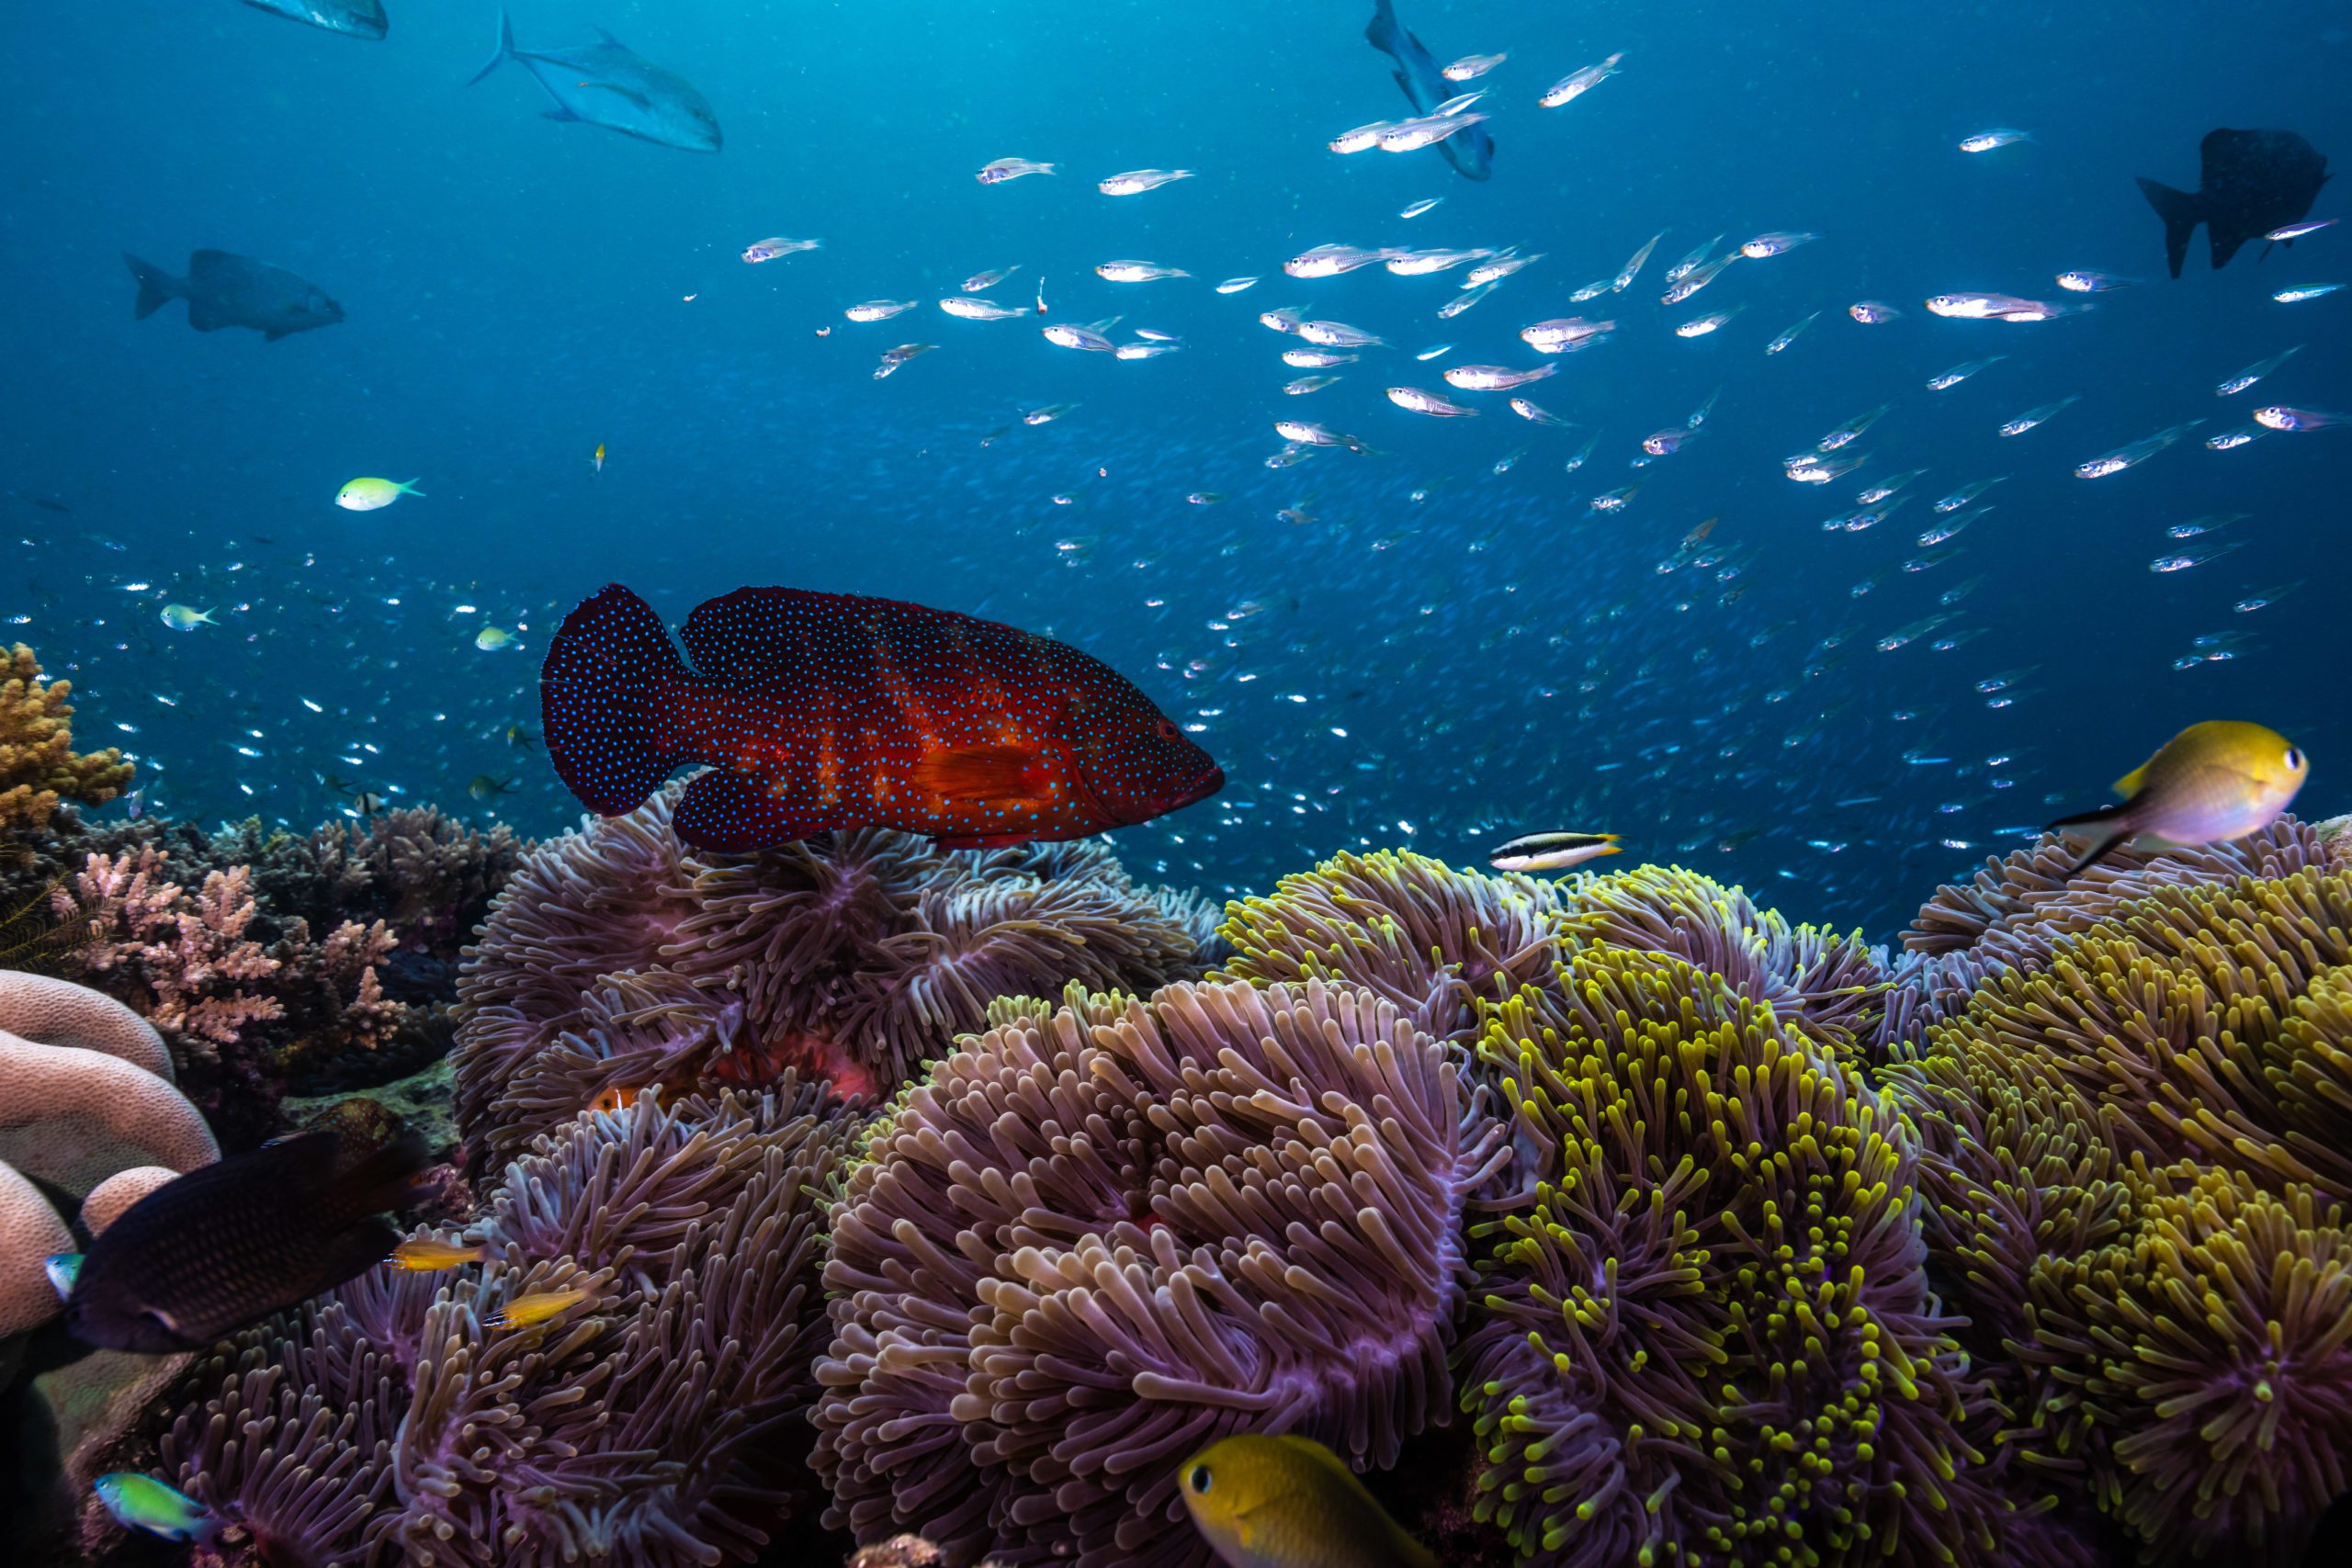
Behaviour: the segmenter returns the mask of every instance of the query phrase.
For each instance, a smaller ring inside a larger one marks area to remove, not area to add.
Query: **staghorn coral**
[[[962,1031],[978,1026],[997,995],[1050,995],[1073,979],[1092,987],[1148,987],[1193,972],[1206,921],[1197,901],[1134,886],[1102,845],[1077,841],[960,854],[885,829],[827,835],[745,857],[700,857],[681,846],[670,826],[671,791],[624,816],[586,821],[579,831],[535,847],[496,905],[459,982],[466,1014],[457,1048],[457,1115],[469,1138],[497,1158],[611,1089],[763,1083],[789,1066],[823,1075],[845,1093],[888,1093]]]
[[[27,859],[27,851],[12,840],[49,829],[64,804],[100,805],[116,798],[128,784],[133,770],[117,748],[91,753],[74,752],[71,729],[70,681],[45,682],[33,649],[17,643],[0,661],[0,856]]]
[[[817,1193],[833,1185],[849,1125],[831,1116],[825,1092],[787,1077],[769,1094],[659,1103],[648,1096],[625,1111],[581,1115],[547,1135],[512,1167],[468,1233],[485,1243],[486,1262],[440,1276],[379,1268],[280,1321],[245,1333],[197,1371],[204,1399],[182,1411],[163,1440],[166,1471],[194,1495],[242,1523],[273,1561],[498,1564],[594,1559],[655,1565],[750,1561],[797,1501],[794,1419],[813,1395],[808,1369],[824,1321],[816,1285]],[[587,1297],[537,1328],[495,1330],[488,1320],[521,1294],[568,1289]]]
[[[958,1563],[992,1550],[1012,1564],[1069,1559],[1086,1568],[1206,1563],[1208,1549],[1186,1525],[1173,1470],[1196,1448],[1233,1431],[1303,1432],[1366,1467],[1394,1463],[1401,1440],[1445,1411],[1450,1385],[1446,1354],[1466,1281],[1458,1222],[1465,1201],[1502,1159],[1501,1132],[1464,1089],[1453,1050],[1366,988],[1310,979],[1302,985],[1177,984],[1145,1000],[1070,990],[1061,1007],[1011,1000],[879,1120],[831,1217],[832,1345],[819,1364],[818,1466],[833,1491],[835,1521],[869,1541],[920,1529]]]
[[[398,942],[380,919],[368,927],[346,920],[316,942],[300,917],[284,922],[276,940],[264,946],[248,866],[210,870],[194,890],[173,878],[167,855],[148,843],[117,857],[93,852],[82,872],[52,895],[57,915],[92,933],[68,961],[73,971],[129,1000],[172,1044],[191,1098],[211,1113],[234,1146],[256,1143],[275,1130],[275,1103],[285,1078],[311,1058],[373,1052],[392,1038],[406,1020],[407,1008],[384,997],[377,972]]]
[[[2052,938],[2038,965],[1998,971],[1888,1079],[1910,1108],[1925,1148],[1925,1231],[1939,1271],[1958,1288],[2014,1427],[2003,1438],[2049,1483],[2097,1506],[2131,1533],[2145,1561],[2166,1563],[2233,1550],[2262,1562],[2292,1562],[2320,1512],[2352,1473],[2352,1235],[2343,1223],[2352,1174],[2352,874],[2312,865],[2278,877],[2157,881],[2115,901],[2089,929]]]
[[[1593,946],[1570,955],[1550,987],[1530,987],[1492,1012],[1478,1051],[1500,1080],[1536,1164],[1526,1195],[1469,1228],[1484,1244],[1479,1322],[1464,1344],[1464,1403],[1486,1450],[1481,1504],[1528,1559],[1548,1565],[1764,1562],[2018,1562],[2043,1561],[1983,1451],[1995,1416],[1929,1290],[1917,1224],[1913,1151],[1894,1103],[1760,998],[1670,953]]]

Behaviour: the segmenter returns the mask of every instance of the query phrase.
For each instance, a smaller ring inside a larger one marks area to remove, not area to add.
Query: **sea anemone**
[[[1496,875],[1460,870],[1411,852],[1385,851],[1368,854],[1342,852],[1308,872],[1284,876],[1272,894],[1230,904],[1220,933],[1235,951],[1217,976],[1263,984],[1325,978],[1368,987],[1402,1010],[1426,1032],[1462,1042],[1476,1037],[1479,1005],[1547,976],[1557,955],[1558,885],[1518,874]]]
[[[1536,1156],[1524,1196],[1469,1231],[1484,1245],[1477,1324],[1464,1344],[1464,1404],[1486,1450],[1481,1506],[1528,1559],[1552,1567],[1758,1561],[2012,1562],[2014,1513],[1986,1467],[1992,1412],[1930,1292],[1917,1224],[1915,1156],[1896,1105],[1760,998],[1669,953],[1593,946],[1571,955],[1550,987],[1527,987],[1491,1015],[1478,1049]]]
[[[796,1506],[806,1460],[790,1433],[813,1394],[808,1365],[820,1339],[816,1195],[834,1185],[847,1131],[822,1091],[791,1079],[753,1099],[639,1100],[628,1111],[577,1116],[514,1163],[468,1235],[484,1244],[484,1262],[439,1277],[381,1266],[286,1318],[247,1332],[198,1372],[209,1397],[181,1413],[163,1442],[165,1466],[189,1494],[239,1520],[287,1561],[490,1564],[600,1558],[658,1565],[750,1561]],[[497,1312],[522,1296],[569,1289],[583,1298],[535,1328],[492,1327]]]
[[[2132,1532],[2152,1562],[2240,1548],[2287,1562],[2352,1468],[2352,1319],[2346,1319],[2352,1241],[2342,1219],[2352,1180],[2352,874],[2313,865],[2280,877],[2164,879],[2112,904],[2091,928],[2051,939],[2045,957],[1992,974],[1917,1055],[1887,1074],[1922,1135],[1926,1233],[1938,1267],[1976,1325],[1966,1340],[1984,1357],[2013,1423],[2002,1440],[2055,1487],[2093,1503]]]
[[[1301,985],[1178,984],[1145,1000],[1070,991],[1060,1010],[1014,1000],[907,1091],[875,1127],[831,1218],[832,1347],[819,1364],[818,1466],[834,1493],[833,1521],[868,1542],[918,1529],[963,1563],[992,1549],[1007,1562],[1160,1568],[1206,1563],[1208,1549],[1184,1524],[1173,1471],[1195,1449],[1233,1431],[1297,1432],[1324,1440],[1360,1467],[1393,1463],[1402,1439],[1443,1413],[1451,1386],[1446,1352],[1467,1283],[1458,1221],[1468,1196],[1501,1161],[1500,1130],[1471,1105],[1453,1050],[1363,987],[1310,980]]]
[[[923,839],[876,829],[826,835],[744,857],[700,857],[682,848],[671,829],[666,792],[637,810],[537,846],[501,898],[468,961],[459,991],[467,1009],[457,1056],[458,1121],[470,1140],[498,1158],[607,1092],[632,1092],[657,1079],[674,1088],[762,1085],[788,1068],[826,1078],[843,1093],[889,1094],[963,1031],[978,1027],[997,995],[1052,996],[1071,980],[1097,987],[1147,988],[1194,973],[1204,923],[1196,900],[1134,886],[1099,843],[1038,845],[972,854],[942,852]]]

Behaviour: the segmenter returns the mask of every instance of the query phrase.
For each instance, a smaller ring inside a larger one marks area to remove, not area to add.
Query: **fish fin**
[[[2171,276],[2177,279],[2181,274],[2188,242],[2196,227],[2207,216],[2199,195],[2184,192],[2142,176],[2136,182],[2165,226],[2165,252]]]
[[[411,1131],[334,1175],[320,1196],[323,1208],[334,1223],[342,1224],[408,1206],[413,1198],[412,1180],[429,1162],[430,1148],[421,1134]],[[388,1248],[379,1247],[368,1261],[379,1258]]]
[[[1400,28],[1391,0],[1377,0],[1375,14],[1367,26],[1365,35],[1367,41],[1375,49],[1394,56],[1397,51]]]
[[[2111,787],[2114,793],[2128,798],[2139,793],[2144,783],[2148,763],[2140,766],[2115,782]]]
[[[1035,835],[1023,833],[1002,833],[935,837],[933,841],[939,850],[980,850],[1011,847],[1037,841]]]
[[[2208,231],[2212,267],[2216,270],[2222,268],[2252,234],[2233,231],[2225,234],[2221,227],[2209,221]]]
[[[692,673],[678,656],[659,616],[648,604],[624,586],[613,583],[581,604],[567,616],[549,643],[541,676],[542,731],[550,760],[566,785],[591,809],[612,816],[639,806],[677,768],[698,758],[678,733],[673,709]]]
[[[188,321],[191,327],[200,332],[214,332],[232,323],[220,318],[201,296],[191,296],[189,301]]]
[[[594,28],[603,42],[612,47],[627,51],[628,47],[610,31],[599,26]]]
[[[489,61],[469,80],[469,85],[478,83],[516,54],[510,17],[502,6],[499,23],[499,36],[495,51]]]
[[[322,1293],[365,1273],[385,1260],[401,1239],[400,1228],[379,1215],[370,1213],[330,1239],[318,1255],[316,1270],[309,1282],[315,1287],[311,1294]]]
[[[184,284],[152,264],[124,252],[123,258],[138,285],[138,293],[134,304],[134,319],[144,320],[169,300],[181,295]]]
[[[404,482],[399,487],[402,493],[420,498],[424,498],[424,493],[413,488],[422,480],[420,477]]]
[[[287,329],[268,328],[264,331],[265,341],[273,343],[289,334]]]
[[[839,824],[801,814],[784,804],[757,776],[715,766],[692,779],[681,795],[672,821],[678,839],[695,849],[718,852],[745,852],[797,840]]]
[[[2071,827],[2095,827],[2100,829],[2088,853],[2074,863],[2064,874],[2069,879],[2093,865],[2132,838],[2138,830],[2126,820],[2131,803],[2126,803],[2060,818],[2047,825],[2046,830],[2053,832]]]
[[[1041,758],[1035,749],[1014,745],[994,745],[935,751],[921,759],[910,772],[910,781],[919,789],[958,801],[1034,799],[1038,792],[1036,773]]]
[[[582,118],[567,107],[560,105],[556,107],[542,111],[542,118],[560,122],[577,122]]]

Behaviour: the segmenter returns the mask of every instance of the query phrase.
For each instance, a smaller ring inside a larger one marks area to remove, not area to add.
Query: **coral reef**
[[[992,1549],[1012,1564],[1070,1559],[1084,1568],[1206,1563],[1207,1548],[1187,1526],[1173,1472],[1186,1454],[1235,1430],[1295,1431],[1320,1438],[1361,1466],[1392,1464],[1403,1438],[1445,1414],[1451,1384],[1446,1353],[1468,1284],[1459,1223],[1467,1198],[1502,1161],[1501,1129],[1465,1089],[1450,1048],[1366,988],[1310,979],[1301,985],[1178,984],[1145,1000],[1070,989],[1063,1003],[1000,1002],[988,1030],[934,1066],[877,1123],[831,1217],[832,1344],[819,1364],[818,1467],[832,1489],[835,1518],[867,1541],[918,1529],[960,1563]]]
[[[198,1111],[173,1085],[171,1059],[154,1031],[124,1005],[95,991],[36,975],[0,971],[0,1339],[39,1329],[59,1314],[62,1305],[42,1264],[49,1253],[76,1250],[141,1197],[181,1173],[219,1157],[213,1136]],[[149,1357],[59,1345],[52,1341],[34,1346],[32,1371],[20,1392],[4,1403],[8,1426],[0,1447],[15,1460],[0,1484],[0,1513],[20,1513],[28,1540],[62,1540],[93,1505],[88,1485],[153,1401],[184,1367],[186,1357]],[[81,1240],[52,1204],[74,1201]]]
[[[72,749],[70,681],[45,682],[33,649],[17,643],[0,661],[0,858],[29,859],[19,840],[50,829],[64,804],[101,805],[117,797],[128,784],[134,770],[117,749],[78,754]]]
[[[1912,1151],[1893,1100],[1866,1089],[1847,1045],[1826,1056],[1804,1031],[1804,987],[1773,998],[1743,993],[1767,975],[1818,972],[1814,964],[1772,964],[1770,942],[1709,951],[1731,974],[1694,967],[1637,918],[1644,947],[1596,945],[1570,955],[1552,986],[1526,988],[1491,1015],[1478,1054],[1503,1084],[1519,1127],[1534,1144],[1532,1193],[1470,1227],[1484,1247],[1480,1322],[1464,1344],[1464,1405],[1487,1448],[1482,1503],[1528,1558],[1563,1568],[1762,1561],[1801,1542],[1803,1561],[2020,1562],[2007,1527],[2016,1510],[1985,1469],[1992,1413],[1930,1292],[1917,1223]],[[1636,898],[1657,879],[1621,889]]]
[[[511,1166],[464,1236],[484,1244],[484,1262],[436,1276],[380,1267],[280,1321],[241,1335],[197,1371],[205,1399],[181,1412],[162,1442],[165,1474],[236,1523],[269,1561],[491,1564],[591,1559],[661,1566],[750,1560],[797,1504],[807,1443],[789,1430],[812,1396],[808,1368],[824,1320],[816,1281],[817,1194],[833,1186],[851,1124],[831,1115],[824,1089],[786,1077],[765,1095],[660,1102],[647,1096],[624,1111],[583,1114],[549,1133]],[[500,1311],[526,1295],[575,1290],[583,1297],[534,1327],[493,1327]]]
[[[1980,1325],[1974,1342],[1994,1366],[2015,1427],[2004,1437],[2052,1483],[2098,1506],[2129,1531],[2150,1563],[2239,1551],[2259,1562],[2293,1562],[2316,1518],[2352,1477],[2352,1239],[2344,1220],[2352,1170],[2352,874],[2310,865],[2283,875],[2158,880],[2114,902],[2096,925],[2053,940],[2040,964],[1996,973],[1891,1081],[1913,1106],[1930,1170],[1925,1238]]]
[[[587,820],[579,831],[536,846],[501,897],[466,964],[459,988],[466,1010],[456,1056],[459,1126],[495,1160],[605,1095],[625,1095],[656,1080],[675,1088],[761,1084],[788,1066],[826,1077],[845,1093],[888,1094],[983,1017],[996,996],[1054,996],[1066,983],[1142,990],[1193,973],[1208,921],[1197,900],[1134,886],[1106,850],[1093,842],[1038,844],[975,853],[941,852],[923,839],[877,829],[823,836],[745,857],[698,856],[679,844],[670,826],[673,791],[622,817]]]

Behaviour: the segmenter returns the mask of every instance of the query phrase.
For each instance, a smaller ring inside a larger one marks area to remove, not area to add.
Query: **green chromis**
[[[212,1510],[168,1483],[140,1472],[119,1472],[99,1475],[94,1484],[96,1493],[113,1517],[127,1528],[143,1530],[166,1540],[177,1541],[209,1541],[220,1530],[222,1520]]]
[[[201,625],[215,625],[211,610],[198,611],[183,604],[171,604],[165,605],[161,612],[161,619],[171,629],[184,632],[192,630]]]
[[[2267,727],[2243,721],[2208,721],[2190,726],[2164,745],[2147,762],[2115,783],[2114,792],[2126,797],[2120,805],[2062,818],[2050,828],[2086,827],[2095,834],[2092,849],[2067,874],[2078,874],[2136,835],[2144,835],[2167,844],[2193,846],[2224,841],[2256,832],[2276,819],[2293,799],[2308,773],[2308,759],[2296,745]]]
[[[1179,1474],[1180,1491],[1202,1536],[1230,1568],[1436,1568],[1435,1557],[1401,1529],[1331,1450],[1303,1437],[1241,1435],[1221,1439],[1187,1461]]]
[[[372,511],[390,505],[402,495],[423,497],[424,493],[414,488],[419,479],[399,482],[379,478],[364,477],[355,479],[341,488],[335,499],[337,506],[353,511]]]
[[[62,1301],[69,1299],[78,1278],[84,1256],[78,1253],[59,1253],[47,1256],[44,1259],[44,1272]]]
[[[480,650],[492,652],[503,650],[517,646],[517,640],[512,633],[493,626],[484,626],[474,638],[475,645]]]

